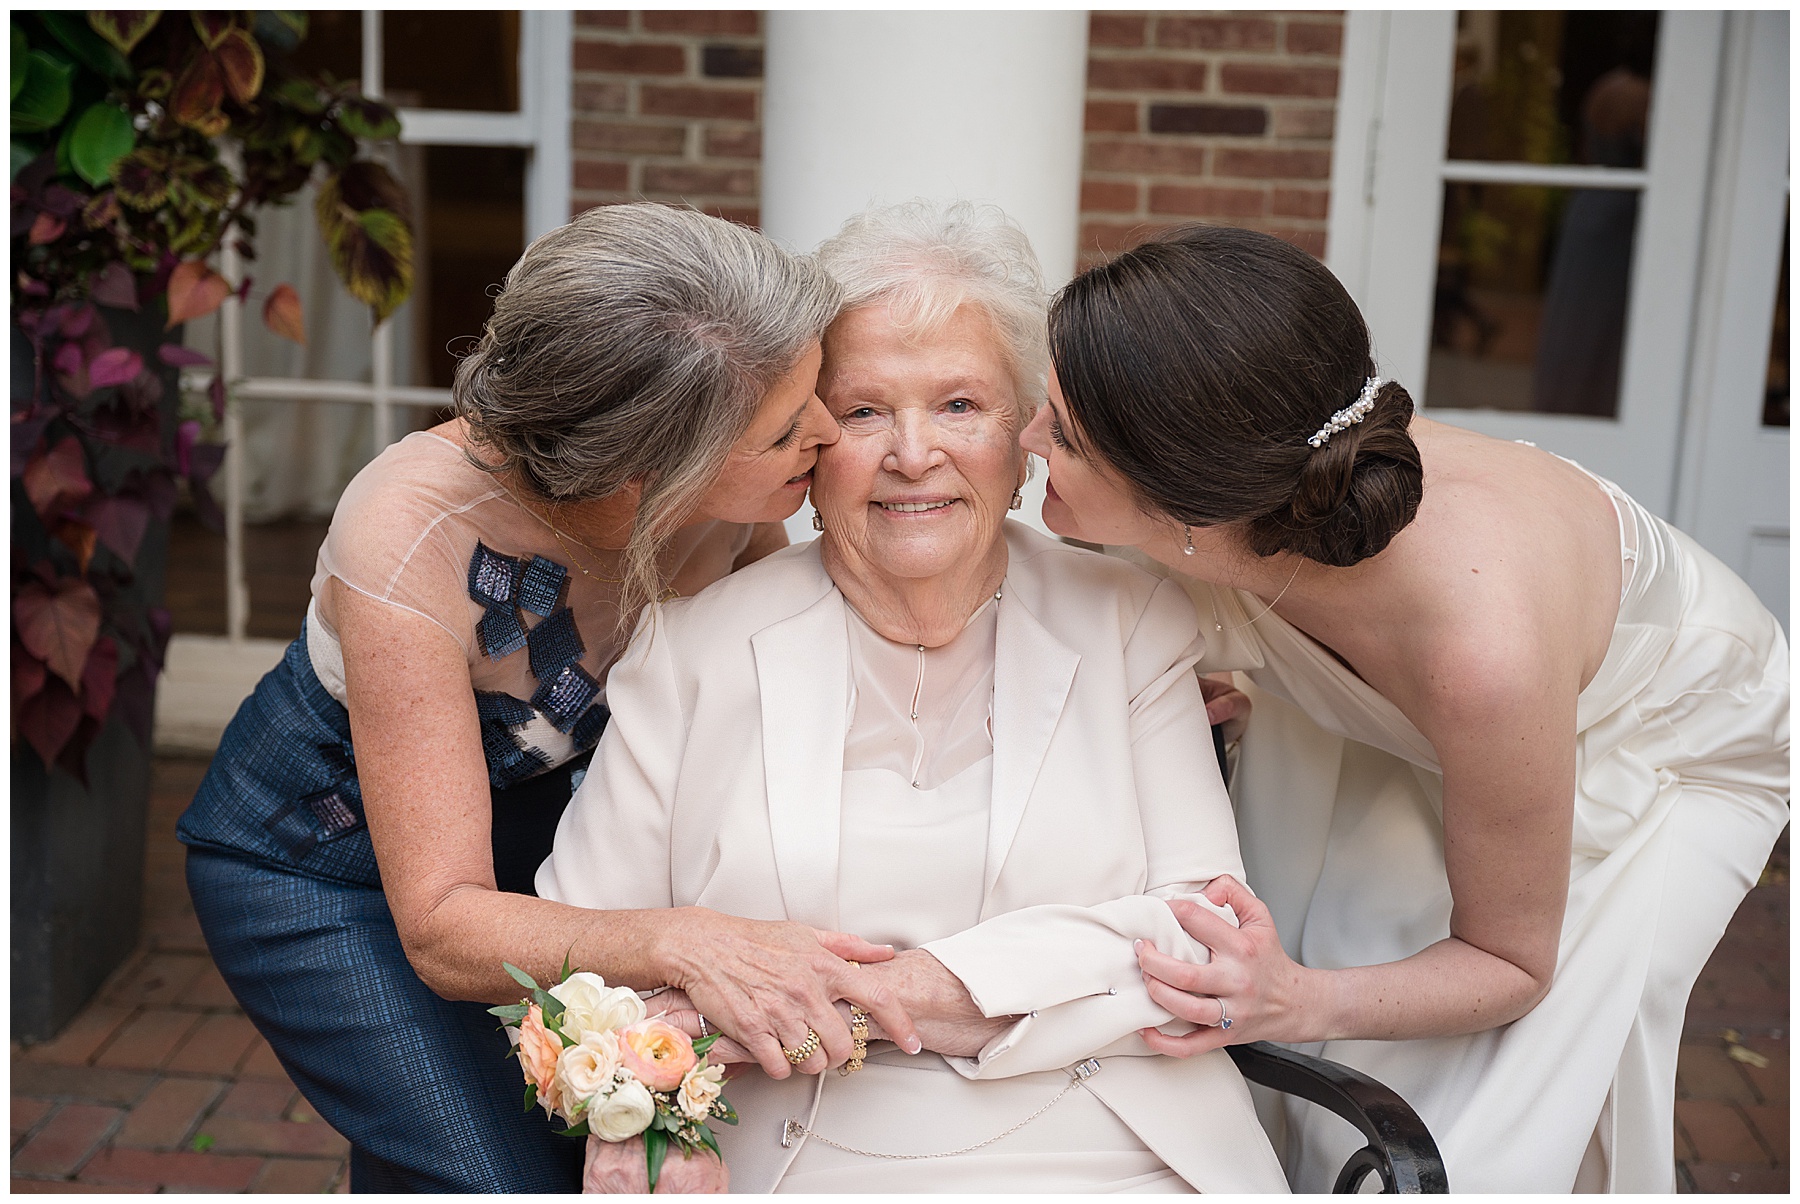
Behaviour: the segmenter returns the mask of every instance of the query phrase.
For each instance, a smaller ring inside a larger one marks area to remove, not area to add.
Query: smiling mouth
[[[787,480],[786,485],[794,485],[809,482],[812,475],[812,471],[810,469]]]
[[[939,510],[953,505],[959,499],[949,499],[940,501],[911,503],[897,502],[892,503],[882,502],[875,503],[887,511],[897,513],[918,513]]]

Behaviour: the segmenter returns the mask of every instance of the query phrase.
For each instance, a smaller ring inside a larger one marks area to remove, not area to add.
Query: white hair
[[[989,318],[1013,377],[1021,419],[1029,419],[1045,398],[1050,361],[1047,337],[1048,295],[1037,258],[1024,231],[998,207],[962,201],[945,203],[919,199],[895,205],[871,208],[850,218],[817,252],[817,260],[844,289],[842,313],[884,302],[893,320],[909,338],[923,338],[945,325],[964,304],[976,306]]]

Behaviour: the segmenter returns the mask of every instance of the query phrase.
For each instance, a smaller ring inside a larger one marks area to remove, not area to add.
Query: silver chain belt
[[[998,1142],[1020,1130],[1047,1112],[1075,1089],[1100,1072],[1101,1066],[1098,1060],[1090,1058],[1070,1068],[1070,1082],[1039,1109],[1008,1129],[992,1137],[959,1149],[939,1153],[921,1154],[903,1154],[862,1150],[842,1144],[820,1134],[793,1118],[786,1119],[781,1140],[782,1148],[789,1148],[797,1137],[807,1137],[849,1154],[886,1160],[905,1161],[947,1158],[968,1154]]]

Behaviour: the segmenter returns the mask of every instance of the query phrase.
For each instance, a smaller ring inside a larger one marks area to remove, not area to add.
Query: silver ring
[[[696,1013],[698,1017],[698,1022],[701,1039],[709,1035],[709,1029],[708,1022],[703,1015]]]
[[[1219,1004],[1221,1014],[1221,1018],[1218,1026],[1223,1030],[1227,1030],[1231,1028],[1233,1023],[1227,1014],[1225,1002],[1221,997],[1215,997],[1215,1001]]]

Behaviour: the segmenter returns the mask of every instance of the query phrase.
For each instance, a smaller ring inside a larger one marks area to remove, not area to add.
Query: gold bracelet
[[[853,1040],[853,1051],[851,1057],[839,1069],[840,1076],[847,1076],[861,1069],[867,1053],[867,1042],[869,1034],[869,1014],[858,1006],[852,1003],[851,1010],[851,1029]]]

